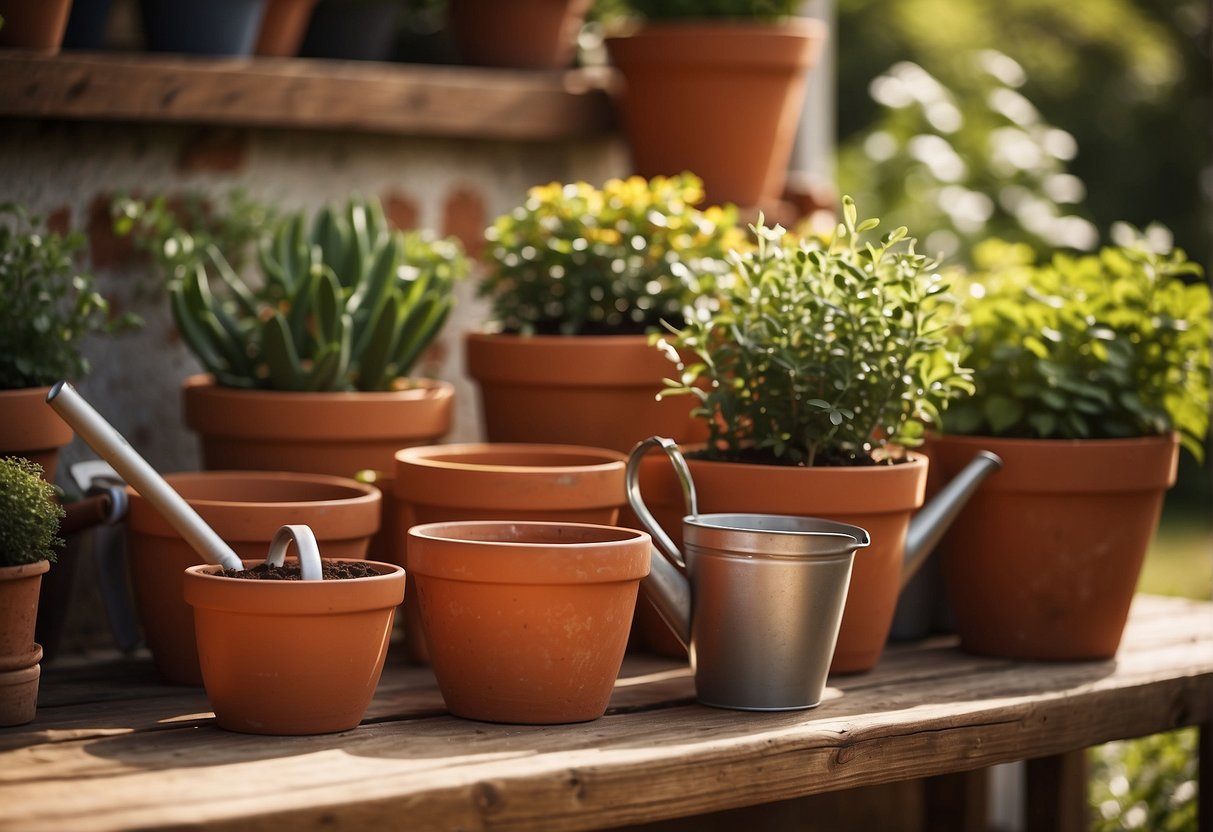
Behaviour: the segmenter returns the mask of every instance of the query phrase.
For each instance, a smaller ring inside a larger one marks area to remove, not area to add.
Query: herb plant
[[[723,18],[769,21],[795,14],[801,4],[798,0],[625,0],[628,6],[648,20]]]
[[[1200,460],[1209,423],[1210,336],[1210,291],[1204,280],[1184,281],[1201,273],[1179,250],[1159,254],[1140,241],[1082,256],[1057,254],[1047,263],[1038,263],[1028,247],[990,240],[974,253],[981,270],[969,279],[961,337],[968,365],[975,367],[975,396],[949,410],[943,427],[948,433],[1048,439],[1116,438],[1155,435],[1177,431],[1184,446]]]
[[[709,291],[715,278],[727,270],[726,251],[745,244],[733,207],[695,208],[704,196],[701,180],[686,173],[673,177],[614,179],[599,189],[585,182],[532,187],[522,205],[500,217],[487,230],[489,271],[479,287],[479,295],[491,297],[493,315],[504,331],[531,334],[639,334],[658,326],[663,319],[679,323],[688,296]]]
[[[45,560],[54,561],[58,558],[56,550],[64,544],[57,536],[64,511],[55,499],[55,488],[43,479],[41,467],[32,461],[18,457],[2,457],[0,461],[0,566],[13,566]]]
[[[377,391],[397,388],[441,328],[453,304],[453,283],[465,274],[469,265],[456,239],[435,240],[423,234],[390,229],[376,200],[351,199],[345,207],[328,206],[319,211],[310,226],[301,212],[281,222],[271,236],[261,239],[258,252],[260,282],[246,282],[213,244],[205,247],[205,258],[170,284],[170,297],[174,318],[188,346],[221,386],[293,391]]]
[[[936,422],[950,399],[971,390],[970,377],[947,342],[953,312],[944,299],[950,285],[936,270],[937,263],[914,250],[915,242],[901,226],[873,243],[865,238],[879,220],[858,221],[854,202],[845,198],[842,221],[828,242],[791,237],[780,227],[757,226],[758,249],[734,256],[734,270],[716,296],[689,312],[687,325],[662,341],[672,361],[679,361],[675,347],[697,356],[661,395],[696,395],[703,402],[696,412],[708,422],[710,435],[705,457],[793,465],[859,465],[896,459],[899,449],[920,443],[925,421]]]
[[[79,231],[63,235],[43,228],[43,220],[15,203],[0,204],[0,390],[45,386],[61,379],[78,379],[89,372],[89,362],[81,351],[84,340],[92,334],[107,334],[136,324],[134,316],[110,317],[108,301],[97,291],[93,278],[78,268],[76,259],[85,242]]]

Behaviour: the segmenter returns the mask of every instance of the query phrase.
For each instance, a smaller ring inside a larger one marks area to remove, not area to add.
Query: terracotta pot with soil
[[[932,459],[947,476],[975,447],[988,448],[1003,458],[1006,467],[983,484],[941,544],[943,571],[963,649],[979,654],[1030,660],[1099,660],[1116,655],[1146,551],[1158,524],[1165,492],[1176,481],[1178,440],[1174,435],[1132,439],[1046,440],[945,436],[932,443]]]
[[[337,559],[365,558],[370,539],[379,527],[382,496],[375,487],[347,479],[323,475],[281,472],[208,471],[167,475],[163,477],[242,559],[263,559],[268,544],[285,519],[312,527],[325,557]],[[136,604],[158,672],[168,683],[201,685],[202,679],[194,637],[194,619],[182,595],[182,576],[186,568],[204,562],[155,507],[131,488],[127,524],[127,547]]]
[[[298,564],[283,563],[284,535],[277,536],[266,561],[244,561],[245,571],[232,573],[210,564],[191,567],[184,573],[184,598],[193,608],[197,634],[197,648],[207,695],[221,728],[246,733],[288,735],[332,733],[356,728],[373,696],[385,661],[395,609],[406,590],[402,568],[378,562],[319,559],[314,550]],[[308,578],[308,558],[323,575],[319,579]]]
[[[640,581],[649,573],[650,539],[646,532],[588,524],[470,521],[419,525],[409,530],[409,558],[436,676],[446,705],[456,716],[487,721],[526,724],[570,723],[596,719],[605,713],[624,654]]]

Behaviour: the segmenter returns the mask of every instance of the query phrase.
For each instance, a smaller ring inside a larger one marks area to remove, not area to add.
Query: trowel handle
[[[286,553],[292,541],[296,547],[303,580],[322,580],[322,568],[317,541],[310,526],[299,524],[288,524],[280,527],[271,542],[267,560],[270,565],[281,567],[284,563]]]
[[[650,448],[658,447],[669,457],[679,481],[685,500],[687,515],[693,516],[698,514],[695,490],[687,464],[676,443],[668,438],[653,436],[638,443],[632,451],[627,464],[625,479],[628,503],[652,536],[655,543],[663,555],[681,568],[685,568],[685,561],[670,537],[659,525],[645,504],[640,492],[639,470],[642,459]]]

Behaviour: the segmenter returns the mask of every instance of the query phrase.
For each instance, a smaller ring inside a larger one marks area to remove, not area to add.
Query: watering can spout
[[[994,453],[982,450],[926,505],[914,516],[907,534],[905,548],[905,558],[902,571],[902,586],[907,583],[938,543],[964,506],[988,476],[1001,468],[1003,460]]]

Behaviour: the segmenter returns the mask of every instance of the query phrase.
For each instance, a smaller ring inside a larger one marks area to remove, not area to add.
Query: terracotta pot
[[[922,505],[928,466],[926,459],[913,453],[910,461],[899,465],[844,468],[820,467],[786,467],[687,459],[701,512],[769,513],[816,517],[850,524],[868,530],[872,544],[855,558],[849,592],[830,673],[861,673],[875,667],[887,639],[901,586],[906,535],[913,512]],[[681,491],[669,465],[662,457],[651,455],[642,460],[640,487],[655,518],[681,547],[681,518],[685,513]]]
[[[347,479],[323,475],[274,472],[210,471],[165,475],[166,480],[233,549],[242,559],[263,559],[276,530],[286,522],[311,525],[325,558],[362,559],[380,522],[381,494],[375,487]],[[148,502],[129,488],[130,506],[126,522],[128,554],[132,585],[146,640],[161,676],[170,683],[197,685],[203,683],[195,646],[194,619],[180,589],[185,568],[204,562]]]
[[[362,469],[391,470],[396,449],[435,442],[450,430],[453,414],[453,385],[438,381],[416,381],[416,387],[396,392],[369,392],[316,393],[243,390],[215,386],[209,375],[188,377],[184,384],[184,416],[186,425],[200,434],[205,468],[315,472],[350,477]]]
[[[1157,526],[1165,493],[1176,480],[1178,441],[1172,436],[1119,440],[1039,440],[944,436],[933,445],[932,458],[948,477],[976,447],[990,450],[1002,457],[1005,466],[983,484],[943,540],[941,551],[945,579],[963,649],[979,654],[1033,660],[1090,660],[1111,658],[1117,651],[1146,551]]]
[[[314,7],[318,0],[268,0],[253,54],[270,57],[292,57],[298,54]]]
[[[409,533],[409,557],[434,669],[444,700],[452,714],[472,719],[523,724],[552,724],[594,720],[605,712],[623,657],[640,581],[649,571],[650,539],[643,531],[585,524],[470,521],[414,526]]]
[[[0,16],[5,20],[0,30],[0,48],[26,49],[49,54],[56,54],[61,46],[72,4],[71,0],[0,0]]]
[[[824,37],[824,27],[816,21],[796,19],[777,25],[713,22],[646,25],[632,35],[607,38],[606,45],[612,62],[626,81],[620,104],[635,171],[643,176],[670,175],[689,170],[703,179],[708,204],[731,202],[747,208],[772,204],[780,199],[803,102],[807,72],[814,63]]]
[[[34,642],[40,584],[50,565],[48,561],[43,561],[0,568],[0,726],[18,725],[30,722],[35,718],[39,672],[38,664],[42,656],[42,648]]]
[[[512,0],[506,4],[499,0],[450,0],[449,21],[457,50],[463,63],[476,65],[538,69],[564,69],[572,64],[576,49],[576,39],[592,0]]]
[[[207,694],[220,727],[244,733],[289,735],[332,733],[356,728],[373,696],[385,661],[395,609],[405,592],[405,576],[400,566],[371,562],[378,576],[340,580],[300,581],[246,580],[215,575],[220,566],[196,565],[184,571],[184,598],[193,608],[197,634],[197,647]]]
[[[528,336],[470,333],[465,338],[467,373],[479,384],[486,432],[490,442],[532,442],[583,445],[627,452],[639,441],[654,434],[672,437],[681,442],[700,442],[707,438],[706,426],[689,414],[694,405],[688,396],[656,401],[656,394],[663,389],[662,380],[676,371],[674,365],[644,336]]]
[[[73,430],[45,403],[50,387],[37,387],[0,391],[0,456],[12,455],[27,458],[42,466],[44,479],[52,483],[56,474],[59,450],[73,440]]]

